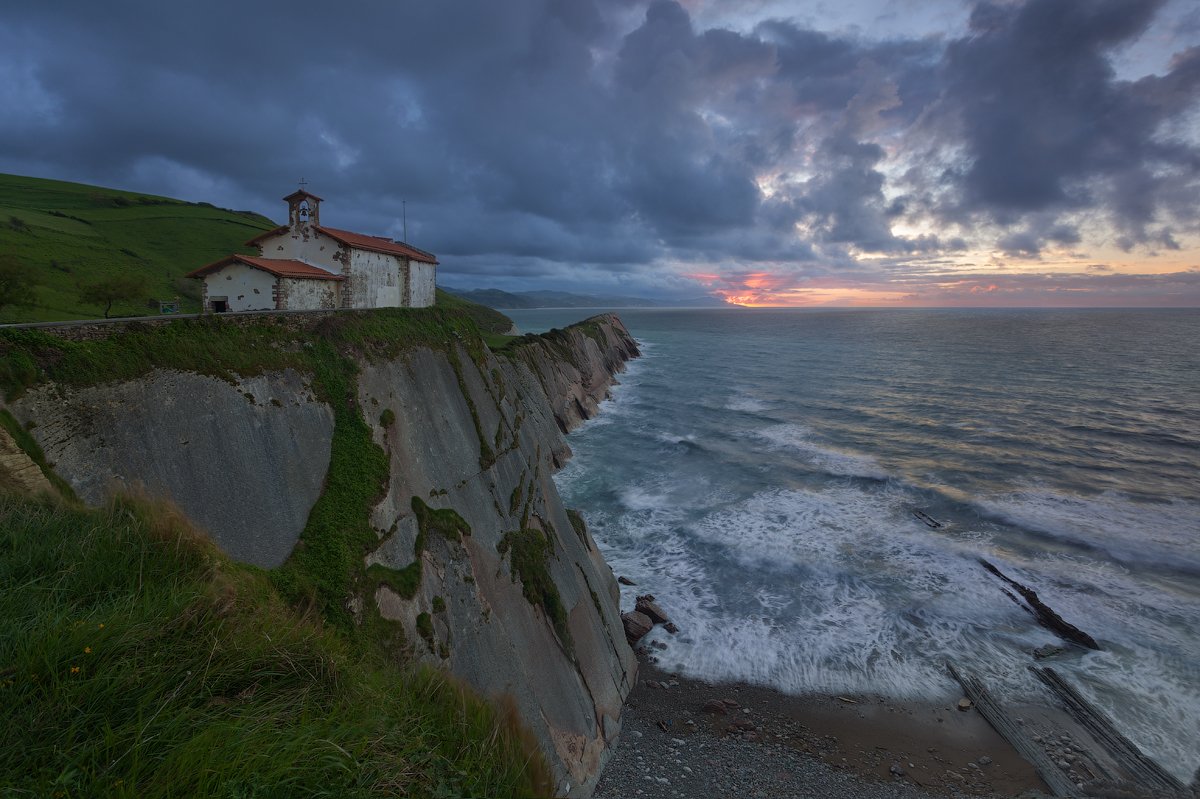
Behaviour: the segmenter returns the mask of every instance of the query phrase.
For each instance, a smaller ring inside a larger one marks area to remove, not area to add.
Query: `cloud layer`
[[[441,255],[448,282],[695,294],[699,284],[732,296],[829,297],[839,285],[880,301],[941,303],[960,279],[1007,286],[1015,271],[1054,273],[1047,261],[1104,261],[1108,252],[1172,266],[1139,271],[1183,272],[1200,262],[1200,21],[1191,6],[1159,0],[1033,0],[971,4],[959,34],[893,37],[816,29],[800,20],[755,16],[756,3],[716,19],[705,3],[563,0],[387,4],[367,15],[305,0],[252,7],[217,0],[203,4],[89,3],[64,16],[50,4],[20,4],[0,21],[0,168],[203,199],[280,216],[278,201],[302,175],[327,201],[324,218],[341,226],[400,235],[401,202],[406,202],[410,240]],[[1161,70],[1137,73],[1135,53],[1167,20],[1184,32]],[[1199,302],[1194,280],[1149,276],[1124,288],[1129,297],[1183,291]],[[1078,267],[1072,280],[1091,291],[1116,284]]]

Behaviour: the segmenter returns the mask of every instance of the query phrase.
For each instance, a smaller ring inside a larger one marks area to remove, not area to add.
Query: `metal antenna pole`
[[[407,242],[407,236],[406,213],[406,201],[402,199],[402,221],[403,239],[406,244]]]

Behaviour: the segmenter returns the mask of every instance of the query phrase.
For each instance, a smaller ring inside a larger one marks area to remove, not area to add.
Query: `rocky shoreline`
[[[640,797],[650,799],[701,796],[711,799],[757,797],[843,797],[915,799],[938,797],[1042,797],[1050,794],[1035,772],[972,708],[961,712],[954,701],[936,704],[908,703],[862,696],[788,696],[769,688],[737,683],[712,684],[663,671],[654,661],[653,651],[641,647],[638,683],[627,698],[620,740],[597,786],[595,798]]]

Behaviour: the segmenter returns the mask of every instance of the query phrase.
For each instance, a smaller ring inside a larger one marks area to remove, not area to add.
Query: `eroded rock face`
[[[419,586],[410,598],[383,582],[372,596],[346,598],[355,609],[373,600],[384,617],[401,622],[414,655],[461,678],[485,696],[510,696],[558,775],[560,795],[589,796],[619,729],[623,700],[636,679],[636,660],[625,639],[616,581],[584,526],[571,524],[551,476],[571,454],[563,434],[594,414],[625,360],[638,354],[635,343],[617,318],[607,315],[550,336],[525,338],[502,357],[486,352],[473,358],[466,346],[412,350],[395,359],[361,362],[357,390],[362,415],[390,461],[386,492],[371,514],[380,542],[365,561],[398,571],[413,563],[419,528],[413,497],[430,508],[455,510],[471,532],[456,538],[426,535]],[[231,381],[160,369],[138,380],[81,388],[39,386],[9,407],[20,422],[36,422],[33,433],[60,475],[89,503],[101,503],[111,489],[141,486],[149,493],[171,499],[232,557],[268,568],[282,564],[298,540],[325,481],[334,426],[332,410],[314,397],[305,376],[288,371]]]
[[[21,423],[35,422],[32,432],[55,470],[86,503],[99,505],[115,490],[138,490],[174,501],[191,520],[207,531],[224,551],[236,559],[264,567],[278,567],[291,552],[322,489],[329,462],[334,416],[326,404],[316,401],[304,376],[290,370],[243,378],[234,383],[208,376],[158,369],[142,379],[78,388],[49,385],[36,386],[9,407]]]
[[[572,526],[551,476],[571,453],[561,434],[595,411],[625,359],[637,349],[616,318],[597,323],[590,336],[570,328],[557,340],[524,342],[510,357],[486,356],[476,363],[462,347],[451,356],[421,349],[399,360],[364,365],[358,387],[365,415],[390,421],[376,428],[376,440],[390,455],[390,479],[387,494],[374,510],[373,521],[382,543],[367,561],[399,570],[412,564],[418,528],[411,503],[414,496],[433,508],[455,510],[472,529],[460,542],[430,539],[423,558],[421,585],[410,600],[384,585],[375,596],[383,616],[401,622],[419,657],[454,673],[485,695],[510,695],[557,773],[562,795],[589,796],[618,729],[623,700],[636,679],[636,661],[624,637],[617,582],[585,528]],[[541,562],[557,596],[544,602],[538,589],[525,590],[539,578],[520,563],[530,549],[543,553]],[[432,621],[433,635],[421,634],[422,616]]]
[[[617,316],[606,313],[565,329],[552,331],[516,348],[513,356],[525,364],[543,389],[552,410],[556,424],[563,433],[569,432],[584,420],[592,418],[598,411],[599,403],[608,397],[614,374],[623,370],[625,362],[640,355],[635,342]]]

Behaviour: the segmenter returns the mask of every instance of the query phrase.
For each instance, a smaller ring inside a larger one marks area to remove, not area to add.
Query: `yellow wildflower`
[[[88,646],[84,648],[84,653],[87,654],[91,654],[92,650],[93,649],[89,646]]]
[[[103,623],[99,623],[98,625],[98,629],[103,629],[105,628],[105,624]]]
[[[72,674],[77,674],[81,671],[79,666],[72,666],[70,670],[71,675]]]

